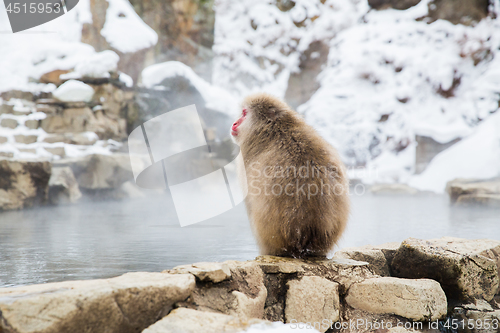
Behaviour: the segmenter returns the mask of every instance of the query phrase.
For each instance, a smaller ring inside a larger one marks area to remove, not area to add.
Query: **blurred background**
[[[408,237],[429,239],[445,236],[500,239],[500,17],[499,0],[145,0],[80,0],[76,7],[51,22],[13,34],[5,6],[0,6],[0,287],[65,280],[111,277],[130,271],[158,271],[193,262],[254,259],[258,252],[243,205],[199,224],[181,228],[168,190],[145,190],[135,185],[128,153],[127,134],[151,118],[186,105],[195,104],[202,121],[207,141],[212,149],[209,158],[224,166],[236,156],[229,135],[230,125],[240,112],[239,101],[248,93],[264,91],[284,99],[327,139],[340,153],[349,170],[353,206],[350,224],[339,247],[399,242]],[[197,161],[186,161],[186,169],[196,169]]]

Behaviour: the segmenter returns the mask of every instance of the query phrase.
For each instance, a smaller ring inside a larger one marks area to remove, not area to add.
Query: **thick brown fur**
[[[348,192],[348,181],[345,168],[334,148],[330,145],[289,106],[275,97],[262,93],[249,96],[243,102],[241,106],[247,110],[247,115],[234,139],[240,146],[245,166],[248,189],[248,194],[245,201],[250,221],[262,254],[297,257],[318,256],[326,256],[338,241],[344,230],[349,217],[350,203]],[[320,189],[315,193],[315,188]]]

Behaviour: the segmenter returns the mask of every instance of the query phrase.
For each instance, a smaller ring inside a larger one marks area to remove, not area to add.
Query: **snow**
[[[109,72],[113,72],[117,70],[117,65],[120,58],[114,51],[106,50],[101,52],[93,54],[84,60],[77,64],[73,72],[69,74],[77,73],[79,77],[106,78],[110,77]],[[65,79],[65,74],[61,75],[61,79]]]
[[[134,83],[132,78],[128,75],[124,73],[120,73],[119,76],[119,80],[124,83],[126,87],[133,87],[133,85]]]
[[[439,193],[443,193],[447,182],[456,178],[468,178],[485,179],[500,176],[500,113],[497,113],[479,125],[475,130],[473,134],[437,155],[422,174],[411,177],[408,183],[409,185],[418,189],[431,191]]]
[[[134,10],[128,0],[108,0],[109,6],[106,13],[106,21],[100,33],[113,48],[123,53],[134,52],[154,46],[158,40],[158,36],[154,30],[144,23]]]
[[[76,101],[90,102],[94,94],[94,89],[90,86],[80,81],[74,80],[68,80],[57,88],[53,93],[53,96],[61,101],[68,102],[78,102]]]
[[[416,135],[426,136],[444,144],[459,138],[466,138],[476,132],[476,127],[499,111],[500,87],[500,20],[489,17],[474,26],[455,25],[441,19],[432,23],[418,19],[427,15],[429,0],[424,0],[408,10],[371,10],[366,1],[298,1],[290,11],[281,11],[272,0],[249,0],[243,1],[219,0],[216,4],[214,83],[230,91],[240,98],[252,91],[261,90],[283,97],[287,89],[289,74],[298,71],[299,59],[312,42],[321,41],[329,46],[328,60],[317,79],[321,86],[309,101],[298,107],[298,111],[337,149],[348,166],[364,168],[362,180],[368,182],[406,182],[414,172]],[[500,4],[495,2],[493,10],[500,16]],[[440,191],[445,189],[440,181]],[[476,170],[484,168],[478,164]]]
[[[232,116],[235,116],[239,113],[238,102],[230,93],[223,89],[210,84],[196,74],[189,66],[177,61],[170,61],[168,62],[160,63],[146,67],[142,72],[142,85],[148,88],[158,88],[161,83],[166,79],[178,76],[182,76],[189,80],[194,87],[200,92],[206,103],[206,107],[223,112]]]
[[[255,324],[251,326],[243,332],[248,333],[257,333],[261,332],[278,333],[283,333],[304,332],[317,333],[319,331],[304,323],[286,324],[281,323],[283,322],[274,322],[272,323],[267,323]]]

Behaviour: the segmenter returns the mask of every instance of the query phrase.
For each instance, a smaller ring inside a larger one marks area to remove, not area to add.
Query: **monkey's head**
[[[236,143],[242,143],[248,138],[257,135],[269,134],[276,131],[276,127],[281,127],[291,123],[295,119],[294,111],[291,110],[288,105],[275,97],[265,93],[258,93],[249,96],[244,99],[242,103],[242,111],[240,116],[233,124],[231,128],[231,135]]]

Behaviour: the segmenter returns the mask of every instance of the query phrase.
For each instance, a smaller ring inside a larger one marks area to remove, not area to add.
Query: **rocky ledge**
[[[175,332],[240,332],[255,324],[263,328],[278,320],[299,327],[299,323],[307,323],[321,332],[454,332],[452,325],[458,325],[458,331],[497,332],[500,319],[500,241],[450,238],[433,239],[428,241],[409,238],[403,242],[343,249],[335,253],[333,259],[314,259],[304,260],[266,256],[261,256],[246,262],[201,263],[179,266],[161,273],[130,273],[111,279],[54,283],[13,288],[0,288],[0,333],[49,332],[139,332],[152,333]]]

